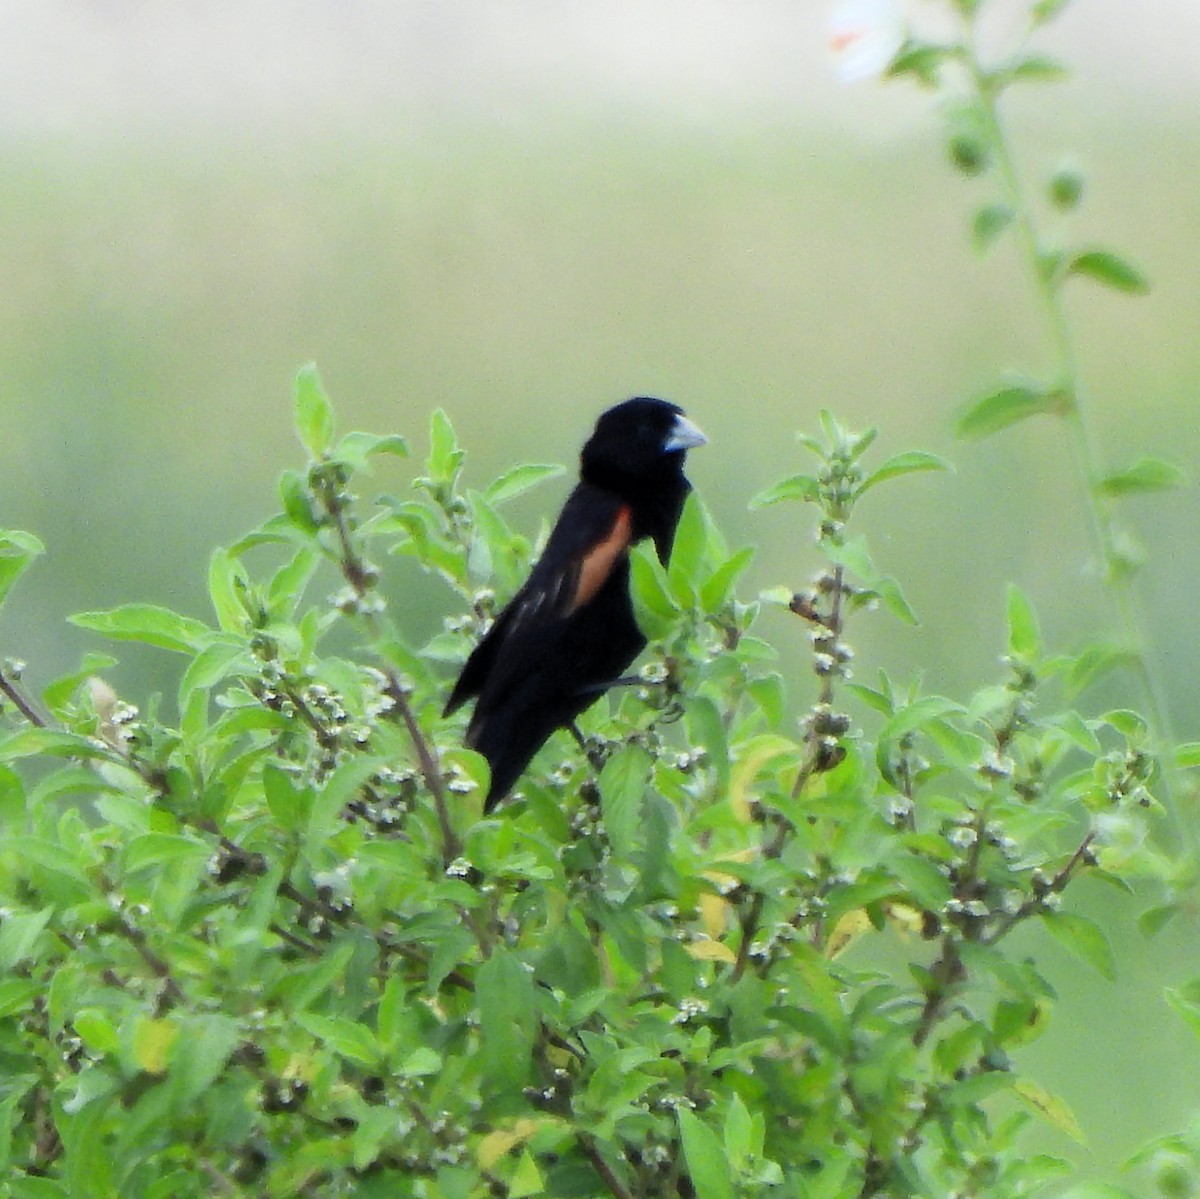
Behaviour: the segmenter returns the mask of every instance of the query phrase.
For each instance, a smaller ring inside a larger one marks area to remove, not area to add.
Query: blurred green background
[[[711,436],[690,472],[732,539],[760,545],[751,584],[804,583],[816,564],[800,511],[745,512],[749,496],[804,462],[791,436],[827,405],[853,426],[880,425],[882,454],[920,446],[949,455],[958,473],[889,486],[861,510],[878,563],[901,580],[922,621],[914,631],[879,616],[853,630],[861,671],[925,672],[927,689],[959,696],[992,676],[1002,644],[1003,583],[1014,579],[1036,600],[1050,644],[1066,650],[1109,625],[1064,437],[1050,421],[1031,422],[979,446],[953,443],[954,412],[1011,368],[1037,373],[1046,362],[1039,313],[1008,245],[981,261],[968,248],[969,215],[990,193],[949,173],[931,96],[904,85],[840,85],[825,59],[825,4],[787,2],[411,3],[84,4],[55,1],[0,15],[9,61],[0,81],[0,523],[38,532],[50,549],[3,613],[0,653],[26,658],[35,684],[70,668],[95,641],[63,623],[70,612],[144,599],[203,616],[206,556],[273,510],[277,472],[300,459],[290,428],[290,380],[300,362],[317,359],[344,428],[404,432],[422,445],[428,410],[444,405],[469,449],[470,482],[479,484],[516,460],[571,461],[597,410],[636,391],[678,400]],[[1200,251],[1200,16],[1191,0],[1079,0],[1043,41],[1077,69],[1070,83],[1015,95],[1007,117],[1031,183],[1070,158],[1088,174],[1086,205],[1061,232],[1071,243],[1104,240],[1146,269],[1155,291],[1135,301],[1079,285],[1070,297],[1092,417],[1105,458],[1116,467],[1145,452],[1196,462]],[[1200,1046],[1159,1001],[1161,987],[1200,974],[1196,925],[1180,921],[1148,944],[1132,928],[1136,907],[1078,888],[1114,933],[1124,972],[1116,987],[1065,964],[1049,971],[1064,1000],[1050,1031],[1029,1051],[1029,1068],[1079,1112],[1097,1172],[1200,1109]],[[1179,737],[1200,738],[1195,621],[1197,497],[1191,488],[1128,506],[1148,558],[1140,598]],[[113,681],[132,698],[174,685],[167,655],[127,654]],[[996,0],[989,37],[1002,46],[1024,6]],[[531,530],[565,485],[518,512]],[[801,703],[808,687],[798,647],[788,660]],[[764,627],[781,644],[799,636],[780,616]],[[1118,682],[1102,701],[1137,705]],[[421,605],[440,602],[436,588],[416,587]]]

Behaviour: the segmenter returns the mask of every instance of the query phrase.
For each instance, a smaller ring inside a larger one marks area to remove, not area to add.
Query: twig
[[[267,927],[282,939],[301,951],[313,956],[321,956],[321,950],[313,944],[304,940],[292,933],[277,922],[271,922]]]
[[[47,720],[38,713],[31,703],[21,692],[14,683],[4,672],[0,671],[0,690],[15,706],[26,720],[35,727],[44,728],[48,725]]]
[[[581,1151],[603,1181],[615,1199],[634,1199],[633,1195],[625,1186],[602,1155],[593,1136],[588,1133],[580,1131],[575,1136]]]
[[[1069,860],[1041,890],[1026,900],[1013,912],[1008,914],[981,938],[981,943],[987,945],[994,944],[1009,932],[1016,924],[1034,914],[1047,910],[1044,901],[1046,895],[1061,893],[1066,887],[1081,866],[1087,864],[1091,858],[1091,847],[1097,835],[1094,829],[1086,835]]]
[[[387,691],[406,728],[416,754],[420,771],[434,801],[443,843],[443,864],[447,865],[460,855],[461,845],[453,829],[437,754],[422,730],[410,703],[408,690],[391,664],[377,650],[388,682]],[[349,526],[345,518],[347,499],[322,476],[314,488],[335,532],[339,548],[335,556],[339,569],[358,600],[358,612],[370,639],[377,646],[381,637],[380,622],[366,600],[374,584],[374,574],[355,547]]]
[[[412,709],[407,691],[395,671],[389,665],[384,668],[388,683],[387,693],[394,702],[407,730],[417,756],[421,774],[433,798],[443,843],[443,864],[447,865],[460,855],[461,846],[451,824],[442,773],[436,750],[427,739]]]

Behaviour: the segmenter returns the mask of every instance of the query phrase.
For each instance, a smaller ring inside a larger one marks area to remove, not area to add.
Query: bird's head
[[[635,397],[606,410],[600,417],[581,454],[581,475],[586,481],[621,492],[629,485],[652,484],[656,479],[680,477],[686,450],[704,445],[707,439],[698,427],[686,417],[680,407],[670,402],[648,397]]]

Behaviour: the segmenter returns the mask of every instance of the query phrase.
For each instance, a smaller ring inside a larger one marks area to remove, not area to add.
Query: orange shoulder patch
[[[589,550],[581,562],[575,594],[570,609],[574,611],[591,600],[605,583],[618,559],[628,550],[632,539],[632,513],[628,506],[622,504],[608,534]]]

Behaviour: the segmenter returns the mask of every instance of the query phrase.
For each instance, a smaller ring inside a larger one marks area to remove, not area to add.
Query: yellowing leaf
[[[699,940],[686,946],[687,951],[694,959],[704,961],[718,961],[729,964],[736,964],[736,956],[728,946],[722,942],[714,940]]]
[[[726,930],[727,917],[730,906],[728,902],[718,895],[710,893],[702,893],[699,898],[700,915],[705,931],[709,937],[715,940],[720,938]]]
[[[801,751],[798,745],[790,739],[775,734],[765,734],[751,740],[733,767],[730,782],[730,802],[737,817],[742,823],[750,823],[751,813],[748,795],[749,788],[769,762],[784,757],[790,757],[798,763]]]
[[[740,884],[741,878],[737,875],[718,869],[704,870],[703,877],[710,882],[720,891],[731,889]],[[756,846],[747,848],[723,854],[718,858],[714,860],[714,866],[719,867],[722,862],[750,862],[761,852]]]
[[[1028,1106],[1050,1124],[1067,1135],[1080,1144],[1087,1144],[1086,1137],[1073,1112],[1062,1099],[1048,1091],[1039,1084],[1026,1078],[1015,1081],[1013,1089]]]
[[[479,1166],[485,1170],[490,1170],[506,1155],[514,1148],[528,1140],[538,1131],[552,1121],[545,1119],[536,1119],[525,1117],[518,1120],[509,1128],[495,1130],[483,1138],[477,1147],[476,1156]]]
[[[498,1129],[485,1136],[478,1146],[476,1154],[480,1169],[489,1170],[523,1139],[512,1129]]]
[[[136,1063],[142,1070],[155,1075],[162,1075],[167,1069],[169,1052],[179,1032],[178,1025],[171,1020],[146,1018],[140,1021],[133,1034],[133,1056]]]
[[[924,927],[924,917],[919,910],[909,905],[900,903],[892,903],[887,906],[887,915],[890,922],[898,931],[905,935],[922,935]]]
[[[871,928],[871,922],[865,911],[860,909],[847,913],[839,919],[829,937],[826,947],[826,956],[832,959],[840,954],[861,935]]]

